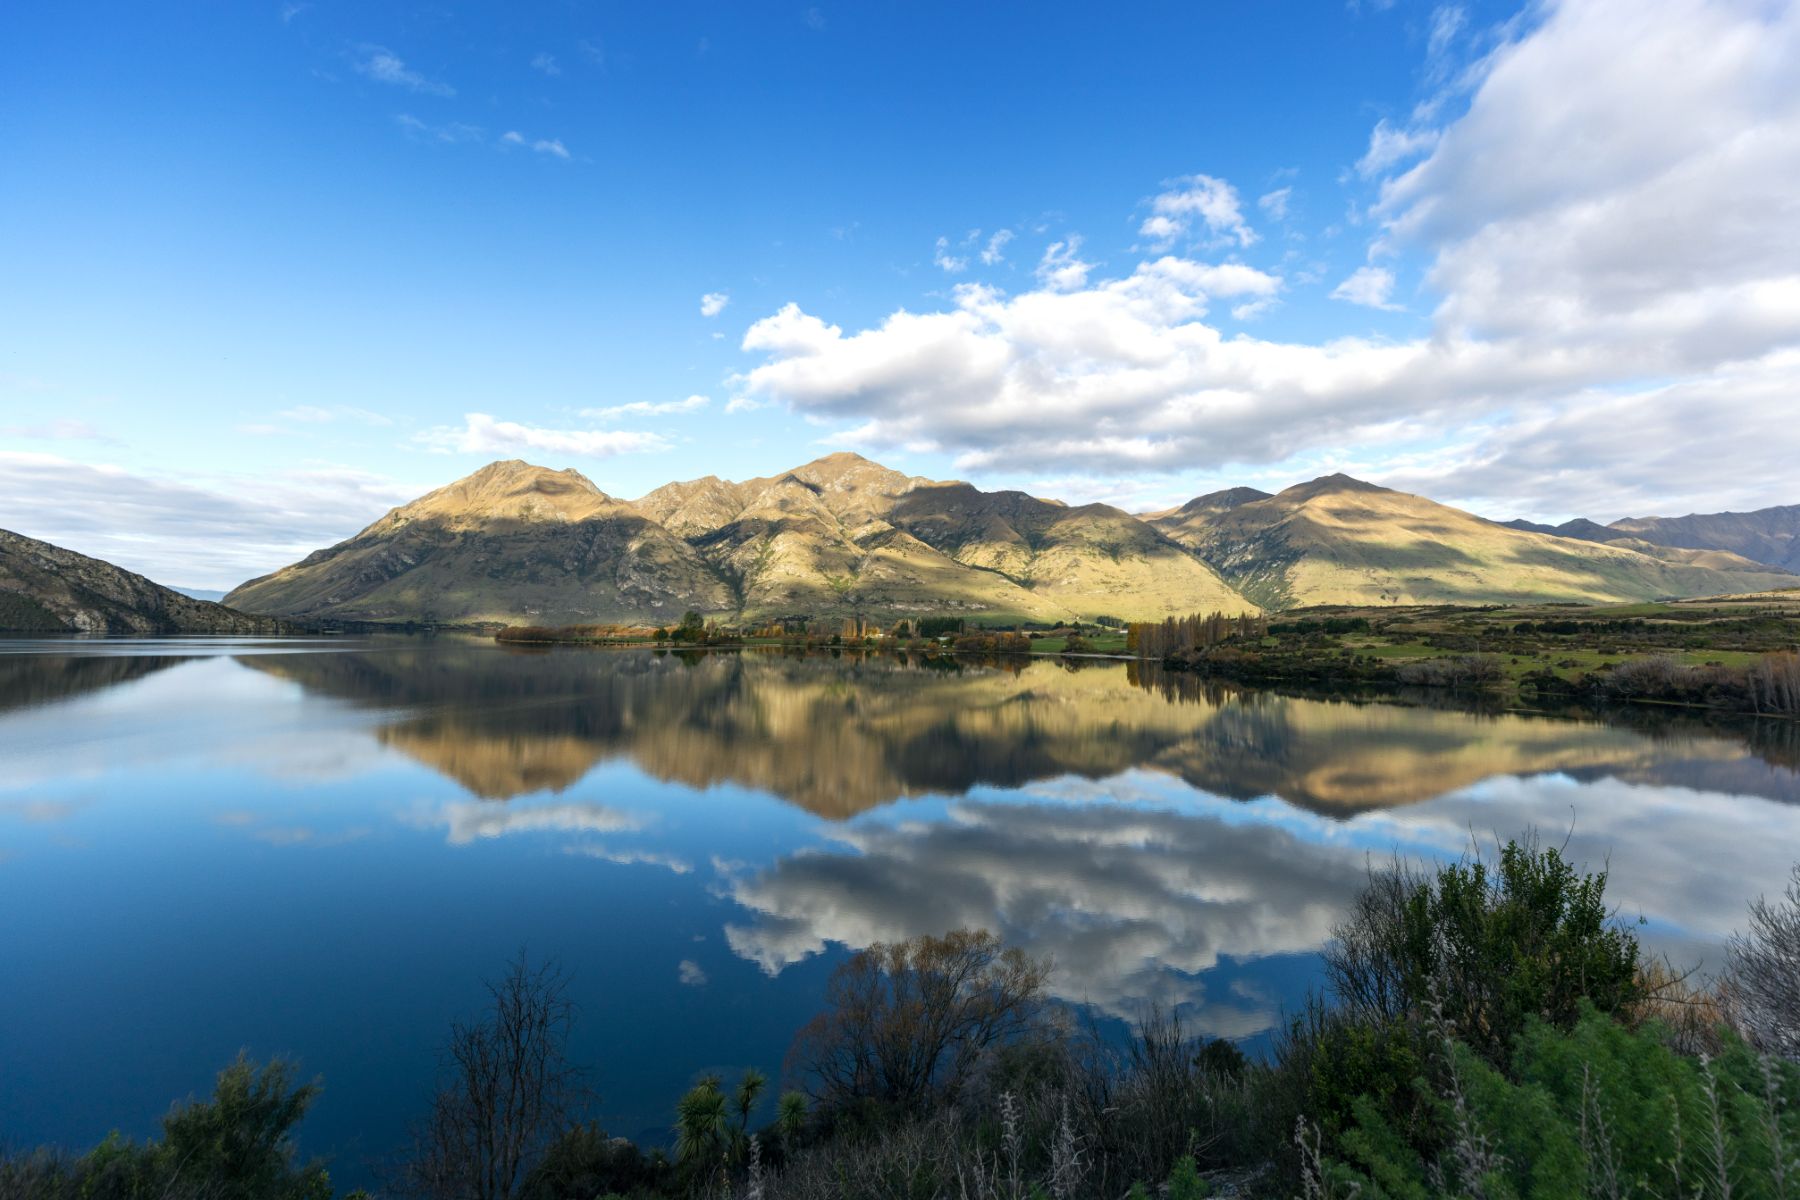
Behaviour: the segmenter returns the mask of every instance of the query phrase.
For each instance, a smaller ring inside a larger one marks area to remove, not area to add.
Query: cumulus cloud
[[[420,434],[417,440],[430,449],[444,453],[513,453],[523,451],[538,451],[592,457],[612,457],[620,454],[659,451],[669,448],[669,442],[657,433],[610,430],[566,430],[546,428],[497,419],[485,413],[467,413],[462,427],[438,427]]]
[[[400,57],[384,47],[366,44],[360,48],[353,62],[354,70],[374,81],[404,88],[417,93],[447,97],[455,95],[455,89],[446,83],[433,80],[406,65]]]
[[[562,70],[555,57],[547,52],[539,52],[530,61],[530,66],[541,73],[553,77],[561,74]]]
[[[1402,307],[1391,302],[1391,295],[1396,282],[1392,271],[1386,268],[1365,265],[1343,280],[1331,293],[1331,298],[1367,307],[1397,312]]]
[[[685,986],[697,987],[706,985],[708,981],[708,975],[700,965],[692,960],[683,959],[678,963],[678,981]]]
[[[9,529],[112,562],[163,583],[226,590],[350,535],[389,509],[428,490],[427,486],[327,464],[252,474],[221,474],[196,483],[165,480],[111,466],[80,463],[55,455],[0,450],[0,512],[8,513]]]
[[[594,409],[583,409],[581,415],[590,419],[603,420],[615,419],[619,417],[671,415],[698,411],[710,405],[710,398],[704,395],[696,394],[677,401],[657,402],[641,401]]]
[[[982,263],[989,266],[996,265],[1004,261],[1004,248],[1016,235],[1009,229],[1002,229],[995,232],[989,239],[979,254]]]
[[[1152,214],[1140,227],[1139,234],[1161,248],[1166,248],[1174,242],[1195,232],[1196,221],[1212,239],[1246,247],[1257,241],[1257,235],[1245,222],[1236,188],[1223,180],[1202,173],[1173,181],[1169,188],[1151,199]]]
[[[1258,198],[1258,206],[1273,219],[1279,221],[1287,217],[1293,189],[1290,185],[1265,193]]]
[[[701,315],[708,318],[714,317],[723,312],[730,302],[730,295],[725,292],[707,292],[701,297],[699,307]]]
[[[1569,492],[1600,493],[1615,461],[1653,460],[1652,428],[1683,444],[1700,395],[1736,396],[1763,407],[1703,423],[1717,453],[1677,474],[1645,504],[1665,510],[1729,492],[1750,506],[1788,501],[1773,472],[1753,479],[1739,461],[1800,460],[1800,422],[1780,420],[1800,390],[1792,352],[1800,345],[1800,103],[1790,69],[1800,58],[1800,5],[1696,0],[1548,3],[1535,20],[1501,28],[1489,51],[1456,78],[1465,111],[1433,130],[1377,125],[1363,160],[1378,177],[1371,262],[1333,289],[1352,303],[1393,305],[1392,262],[1421,262],[1429,326],[1407,341],[1344,337],[1288,342],[1222,334],[1203,295],[1168,276],[1156,257],[1103,278],[1066,243],[1041,266],[1038,288],[1013,294],[966,284],[940,312],[896,312],[866,329],[845,330],[791,305],[753,325],[744,346],[767,357],[737,381],[747,402],[781,402],[810,417],[854,423],[865,444],[901,446],[929,436],[970,467],[1075,470],[1245,470],[1333,447],[1378,462],[1390,448],[1451,430],[1487,432],[1487,450],[1527,455],[1544,471],[1509,504],[1542,495],[1547,477]],[[1243,249],[1255,244],[1232,186],[1211,176],[1189,176],[1156,197],[1139,233],[1152,247],[1192,241]],[[1614,445],[1597,455],[1562,438],[1611,404],[1646,417],[1613,425]],[[1242,296],[1233,308],[1254,317],[1260,297]],[[1439,43],[1464,37],[1446,17]]]

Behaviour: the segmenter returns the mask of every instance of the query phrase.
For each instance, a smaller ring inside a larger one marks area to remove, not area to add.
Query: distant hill
[[[1500,525],[1448,506],[1336,474],[1249,502],[1178,509],[1151,521],[1214,566],[1229,584],[1269,609],[1324,604],[1518,603],[1553,601],[1597,603],[1746,591],[1792,583],[1794,579],[1742,560],[1693,560]]]
[[[1577,518],[1555,526],[1519,519],[1503,522],[1505,526],[1516,530],[1596,542],[1609,542],[1625,535],[1602,524],[1583,518]]]
[[[11,632],[70,632],[127,634],[260,634],[282,632],[281,622],[187,596],[106,562],[8,531],[0,530],[0,630]]]
[[[292,617],[383,622],[519,622],[563,624],[656,618],[673,624],[687,608],[716,613],[733,607],[730,590],[688,544],[628,504],[608,496],[577,471],[554,471],[513,460],[498,462],[390,512],[353,537],[231,591],[226,602],[252,611]]]
[[[1581,517],[1553,527],[1518,519],[1503,523],[1508,527],[1569,538],[1617,544],[1623,539],[1665,547],[1701,551],[1720,551],[1757,564],[1800,572],[1800,505],[1787,505],[1740,513],[1693,514],[1679,518],[1651,517],[1621,519],[1607,526]]]
[[[170,585],[172,590],[195,599],[217,602],[222,601],[226,593],[222,590],[193,588],[174,585]]]
[[[1610,528],[1624,535],[1666,546],[1727,551],[1761,563],[1800,572],[1800,504],[1772,507],[1745,513],[1696,514],[1673,518],[1654,517],[1628,518],[1613,522]]]

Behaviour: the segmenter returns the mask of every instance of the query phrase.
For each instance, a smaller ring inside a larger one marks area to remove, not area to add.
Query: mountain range
[[[884,624],[921,615],[958,615],[980,622],[1152,619],[1200,611],[1257,612],[1324,604],[1363,605],[1626,602],[1800,587],[1800,505],[1752,513],[1541,525],[1496,522],[1420,497],[1335,474],[1275,493],[1240,487],[1197,497],[1174,509],[1135,515],[1106,504],[1080,505],[906,475],[852,453],[836,453],[776,475],[734,482],[712,476],[664,485],[632,501],[608,495],[579,472],[500,461],[390,511],[355,536],[230,591],[221,605],[191,598],[112,565],[21,536],[0,532],[0,629],[260,633],[290,622],[670,624],[690,609],[731,623],[858,616]]]
[[[1606,525],[1580,518],[1553,527],[1518,519],[1505,523],[1510,528],[1602,543],[1649,543],[1665,547],[1702,551],[1721,551],[1787,570],[1800,571],[1800,505],[1785,505],[1741,513],[1692,514],[1673,518],[1657,517],[1625,518]]]
[[[664,485],[632,501],[609,496],[579,472],[501,461],[390,512],[353,537],[230,592],[230,606],[302,620],[668,624],[688,609],[742,623],[858,615],[881,622],[925,614],[956,614],[983,621],[1158,618],[1198,611],[1251,612],[1320,604],[1601,603],[1754,591],[1800,584],[1794,575],[1729,551],[1595,540],[1505,526],[1430,500],[1334,474],[1272,494],[1244,487],[1210,494],[1164,512],[1134,515],[1107,504],[1082,505],[906,475],[852,453],[835,453],[773,476],[733,482],[712,476]]]

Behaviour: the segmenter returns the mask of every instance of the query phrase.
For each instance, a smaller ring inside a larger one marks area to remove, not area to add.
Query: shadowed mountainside
[[[1624,518],[1606,526],[1581,517],[1553,527],[1522,520],[1504,522],[1508,527],[1584,540],[1616,543],[1627,538],[1633,547],[1641,542],[1668,548],[1723,552],[1755,563],[1800,572],[1800,505],[1784,505],[1741,513],[1728,512],[1670,517]]]
[[[241,612],[211,601],[197,600],[107,562],[0,529],[0,630],[17,632],[135,634],[272,634],[284,631],[281,621]]]

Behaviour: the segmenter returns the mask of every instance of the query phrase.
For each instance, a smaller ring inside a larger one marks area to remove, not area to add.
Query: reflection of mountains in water
[[[74,654],[0,653],[0,712],[55,703],[125,684],[192,660],[188,657],[175,655],[78,653]]]
[[[378,731],[383,742],[447,775],[478,796],[494,799],[571,786],[603,759],[622,755],[656,778],[698,788],[727,783],[767,791],[826,817],[846,817],[901,798],[929,793],[960,794],[980,785],[1011,787],[1068,774],[1101,779],[1135,768],[1166,772],[1208,792],[1244,799],[1272,794],[1319,812],[1347,813],[1428,799],[1490,777],[1551,772],[1708,786],[1789,800],[1800,795],[1794,771],[1755,759],[1743,741],[1700,728],[1659,735],[1609,722],[1298,697],[1218,688],[1171,687],[1168,694],[1110,664],[1078,669],[1050,660],[943,671],[894,657],[750,652],[672,654],[611,650],[508,651],[487,644],[438,639],[366,652],[245,658],[243,663],[335,697],[401,712]]]

